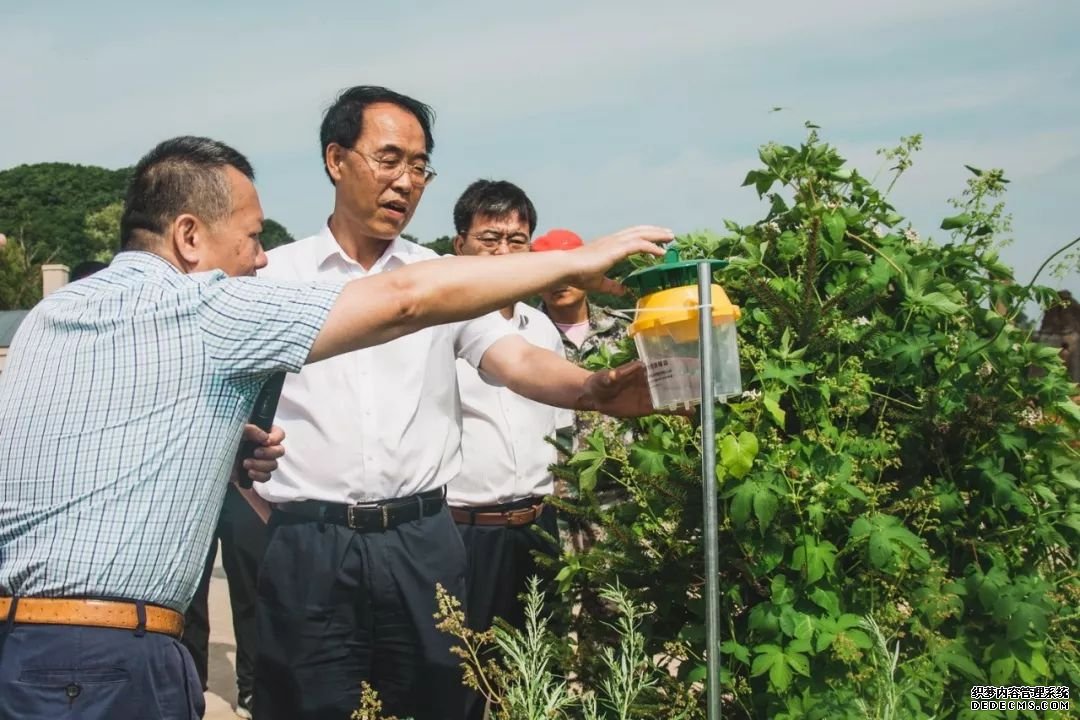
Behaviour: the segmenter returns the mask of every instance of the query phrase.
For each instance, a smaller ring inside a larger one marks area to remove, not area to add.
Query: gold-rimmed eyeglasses
[[[347,150],[363,158],[371,168],[377,179],[381,182],[392,182],[398,179],[407,171],[413,184],[422,187],[427,185],[437,176],[437,172],[424,161],[414,161],[410,163],[405,158],[391,156],[383,157],[375,156],[353,148],[344,148]]]

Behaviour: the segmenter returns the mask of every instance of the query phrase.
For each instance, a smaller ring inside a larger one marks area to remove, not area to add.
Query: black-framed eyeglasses
[[[437,172],[424,161],[415,161],[411,163],[403,158],[381,158],[353,148],[344,148],[347,150],[363,158],[370,166],[378,181],[383,182],[391,182],[397,180],[408,170],[413,184],[422,187],[427,185],[437,176]]]
[[[530,240],[529,236],[521,233],[516,233],[506,234],[486,231],[481,233],[472,235],[474,239],[487,249],[495,249],[505,242],[509,249],[518,250],[529,246]]]

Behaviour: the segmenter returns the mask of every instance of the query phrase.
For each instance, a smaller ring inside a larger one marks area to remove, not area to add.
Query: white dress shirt
[[[475,320],[431,327],[384,344],[337,356],[305,367],[299,374],[288,374],[274,423],[286,430],[285,453],[270,481],[256,485],[260,495],[271,502],[318,500],[339,503],[369,502],[407,496],[443,487],[460,472],[461,411],[456,381],[455,358],[462,358],[475,368],[490,345],[513,332],[501,315],[493,313]],[[369,271],[347,256],[327,226],[318,234],[267,252],[269,263],[258,275],[281,279],[352,280],[440,256],[429,249],[397,237]]]
[[[447,500],[453,506],[487,506],[551,494],[553,490],[553,477],[548,468],[557,461],[557,449],[544,439],[553,436],[557,428],[573,426],[573,415],[571,411],[542,404],[516,394],[506,388],[490,385],[481,378],[479,372],[462,360],[457,360],[457,374],[462,410],[462,471],[447,487]],[[564,347],[557,330],[545,314],[522,303],[516,303],[513,318],[505,322],[528,342],[564,356]]]

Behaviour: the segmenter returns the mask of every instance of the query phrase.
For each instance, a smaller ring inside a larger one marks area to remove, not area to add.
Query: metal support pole
[[[711,294],[712,276],[712,265],[706,261],[698,264],[699,313],[701,380],[701,422],[703,455],[702,460],[702,481],[704,524],[705,564],[707,691],[707,720],[721,720],[720,633],[720,602],[717,516],[718,504],[715,468],[716,463],[715,434],[715,400],[714,396],[712,302]]]

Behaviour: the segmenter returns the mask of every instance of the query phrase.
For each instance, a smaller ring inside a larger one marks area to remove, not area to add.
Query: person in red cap
[[[541,295],[542,302],[540,309],[549,317],[559,330],[567,350],[567,358],[581,366],[586,358],[604,348],[613,351],[626,336],[626,330],[630,320],[627,316],[613,309],[591,304],[584,290],[571,286],[556,287]],[[567,229],[555,229],[534,240],[531,247],[532,251],[569,250],[585,245],[580,236]]]
[[[540,295],[542,301],[540,308],[551,320],[558,330],[568,359],[581,367],[590,357],[602,351],[615,355],[626,337],[630,318],[617,310],[590,303],[584,290],[568,285],[554,288]],[[567,229],[554,229],[534,240],[531,247],[532,251],[571,250],[585,245],[580,236]],[[614,425],[597,413],[580,412],[575,414],[572,445],[575,450],[582,448],[588,435],[605,424],[614,432]],[[595,543],[599,529],[591,524],[570,523],[568,543],[577,552],[582,552]],[[597,486],[596,498],[602,507],[617,502],[623,489],[615,486]],[[556,495],[564,497],[570,493],[564,482],[558,481]]]

